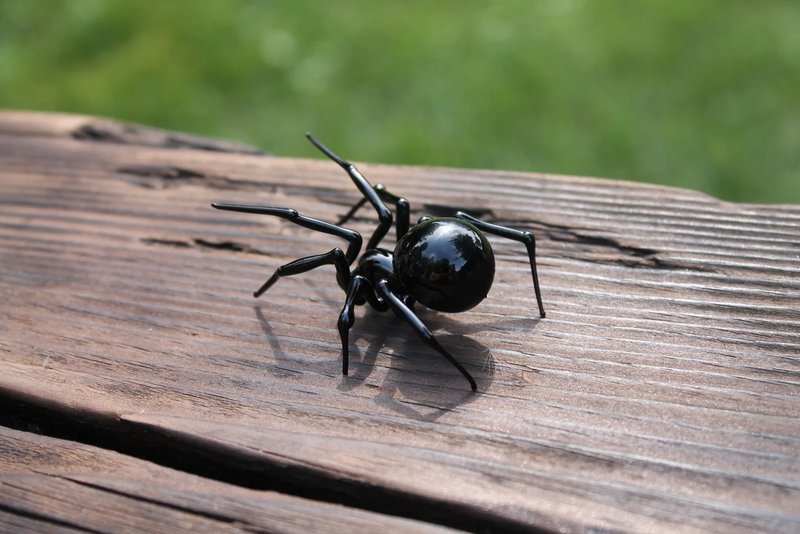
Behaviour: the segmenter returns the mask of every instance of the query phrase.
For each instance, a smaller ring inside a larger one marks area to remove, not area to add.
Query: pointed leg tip
[[[474,378],[469,374],[464,371],[464,377],[466,378],[470,385],[472,392],[476,392],[477,390],[477,384]]]

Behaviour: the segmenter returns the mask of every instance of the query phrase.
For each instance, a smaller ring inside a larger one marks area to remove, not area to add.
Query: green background
[[[621,178],[689,187],[735,201],[800,203],[800,2],[772,0],[508,1],[399,1],[71,0],[3,0],[0,4],[0,107],[65,111],[102,115],[200,134],[243,140],[279,155],[320,157],[302,136],[309,129],[347,158],[362,161],[521,170]]]

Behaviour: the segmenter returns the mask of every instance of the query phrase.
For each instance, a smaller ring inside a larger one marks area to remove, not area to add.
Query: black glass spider
[[[277,216],[310,229],[344,238],[349,243],[346,252],[337,247],[326,253],[302,258],[281,266],[253,295],[258,298],[281,277],[300,274],[324,265],[335,265],[338,285],[346,292],[345,302],[339,317],[338,326],[342,344],[343,374],[348,375],[349,332],[355,321],[354,306],[368,303],[378,311],[392,310],[413,327],[425,343],[446,358],[468,381],[473,391],[477,389],[476,381],[437,340],[412,309],[416,302],[435,310],[446,312],[461,312],[472,308],[487,296],[493,281],[495,266],[493,250],[482,232],[522,242],[527,249],[540,316],[545,317],[539,286],[535,258],[535,240],[531,233],[485,222],[459,211],[454,217],[421,217],[416,225],[410,227],[410,204],[406,199],[391,193],[381,184],[372,186],[355,167],[335,154],[310,134],[306,134],[309,141],[346,171],[363,196],[335,225],[301,214],[290,208],[211,203],[214,208],[233,211]],[[361,256],[362,238],[358,232],[342,227],[367,201],[378,211],[379,223]],[[393,215],[384,202],[389,202],[395,205],[397,242],[393,252],[378,247],[393,223]],[[357,258],[359,263],[351,273],[350,267]]]

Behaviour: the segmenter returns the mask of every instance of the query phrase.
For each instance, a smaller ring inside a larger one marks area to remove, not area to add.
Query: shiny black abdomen
[[[393,254],[394,259],[393,266],[394,275],[402,287],[420,303],[432,309],[447,312],[461,312],[474,307],[486,297],[492,285],[495,269],[495,262],[491,246],[481,232],[470,223],[454,218],[434,218],[420,223],[409,230],[398,243]]]

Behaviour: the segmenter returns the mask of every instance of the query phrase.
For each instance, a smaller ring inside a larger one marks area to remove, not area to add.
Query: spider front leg
[[[281,277],[303,273],[323,265],[333,264],[337,271],[337,282],[344,291],[348,288],[350,281],[349,265],[353,263],[357,257],[362,245],[362,239],[360,233],[330,223],[300,214],[295,209],[272,207],[212,203],[212,207],[223,210],[277,216],[304,227],[343,238],[347,240],[349,244],[346,253],[337,248],[323,254],[305,257],[281,266],[253,295],[258,298],[267,290]]]
[[[383,184],[379,183],[374,186],[375,191],[384,202],[391,202],[395,204],[396,224],[396,232],[397,240],[401,239],[407,232],[410,226],[410,202],[405,198],[397,195],[388,191]],[[362,198],[343,216],[337,222],[338,225],[342,225],[351,219],[356,212],[367,202],[367,198]]]
[[[383,279],[376,286],[376,291],[396,314],[405,320],[419,335],[424,342],[431,348],[435,350],[452,364],[468,381],[473,392],[477,390],[477,385],[474,379],[469,373],[438,341],[418,316],[397,296],[390,290],[387,280]]]
[[[459,211],[456,215],[457,218],[468,222],[483,232],[514,240],[525,244],[528,253],[537,304],[542,318],[546,316],[542,301],[538,278],[535,254],[535,238],[530,232],[518,230],[482,221],[463,212]]]
[[[337,283],[345,290],[350,284],[350,275],[347,261],[344,253],[340,248],[336,248],[326,253],[302,258],[279,267],[271,277],[254,293],[254,297],[258,298],[272,286],[280,277],[290,276],[303,273],[324,265],[334,264],[337,272]]]
[[[342,374],[347,376],[349,367],[349,332],[355,321],[355,306],[356,300],[364,287],[369,287],[369,283],[366,278],[360,275],[354,275],[350,281],[345,302],[338,320],[338,328],[340,335],[342,346]]]
[[[354,165],[337,155],[313,136],[309,132],[306,135],[310,142],[314,145],[329,158],[335,162],[345,170],[351,178],[353,182],[365,198],[373,207],[377,212],[379,219],[379,224],[367,244],[367,249],[375,249],[391,227],[393,221],[393,217],[391,212],[381,199],[379,194]],[[357,204],[352,211],[353,212],[361,206]]]

